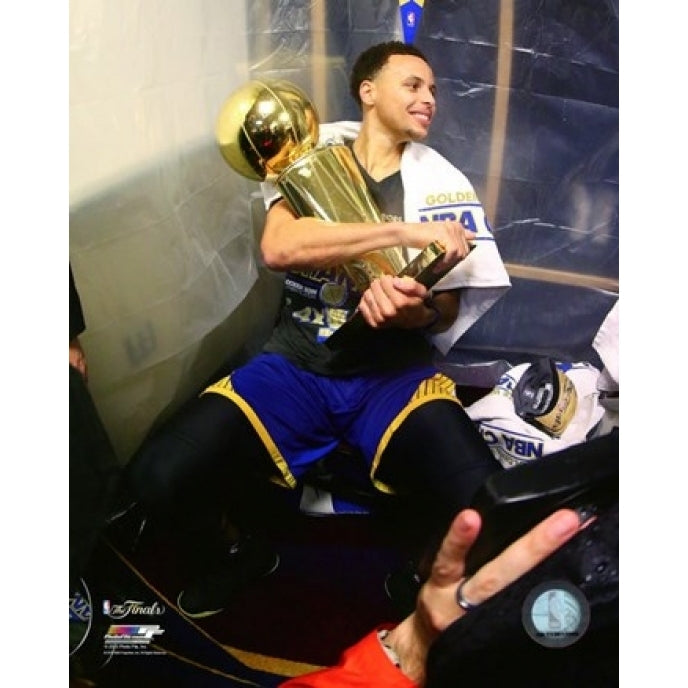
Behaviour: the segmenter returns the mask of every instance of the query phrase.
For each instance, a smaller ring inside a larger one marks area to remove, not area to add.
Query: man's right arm
[[[271,269],[281,271],[331,267],[372,251],[397,246],[403,246],[422,249],[433,241],[439,241],[446,251],[445,263],[453,265],[469,253],[468,241],[474,235],[464,229],[460,223],[447,221],[418,223],[393,222],[377,223],[347,223],[325,222],[316,218],[304,217],[296,218],[285,201],[281,200],[273,205],[268,212],[261,241],[261,251],[264,262]]]

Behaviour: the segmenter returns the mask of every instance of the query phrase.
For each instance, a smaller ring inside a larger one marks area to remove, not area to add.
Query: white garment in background
[[[513,390],[524,373],[530,366],[530,362],[515,366],[502,375],[496,386],[485,396],[467,407],[466,412],[476,424],[496,459],[506,468],[536,460],[548,454],[584,441],[594,435],[606,411],[599,402],[598,382],[600,371],[587,362],[557,363],[557,367],[573,382],[577,393],[577,405],[575,413],[569,424],[559,438],[549,436],[518,416],[515,411],[513,399]]]
[[[600,357],[604,366],[601,372],[598,382],[598,389],[600,393],[600,402],[605,409],[605,414],[599,434],[604,434],[619,426],[619,303],[618,298],[614,305],[605,318],[593,341],[592,345]]]

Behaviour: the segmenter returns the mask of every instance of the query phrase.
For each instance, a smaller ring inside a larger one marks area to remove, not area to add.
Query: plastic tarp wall
[[[459,381],[491,383],[494,369],[475,378],[475,371],[459,364],[499,361],[514,365],[542,354],[569,360],[586,360],[602,365],[590,342],[618,298],[618,2],[593,0],[425,0],[413,43],[429,57],[438,85],[438,111],[427,141],[469,176],[484,204],[513,284],[512,289],[461,339],[443,362]],[[348,93],[348,71],[359,52],[375,42],[402,38],[398,0],[355,0],[321,3],[294,0],[251,2],[247,25],[255,34],[249,42],[253,75],[294,80],[312,96],[322,120],[357,119],[361,116]]]
[[[225,360],[250,354],[273,323],[279,282],[265,273],[257,258],[252,195],[256,188],[231,170],[222,159],[214,139],[215,119],[226,96],[248,78],[244,8],[242,2],[169,0],[162,4],[138,0],[71,0],[70,5],[70,222],[69,253],[88,328],[81,338],[89,363],[89,388],[121,461],[127,461],[155,420],[195,392]]]
[[[224,98],[248,77],[292,79],[311,95],[323,121],[360,118],[348,91],[348,71],[358,53],[375,42],[402,38],[398,0],[273,0],[170,2],[72,0],[70,4],[70,255],[86,313],[88,332],[82,337],[90,361],[92,393],[122,459],[126,461],[155,418],[194,392],[223,361],[248,355],[268,332],[280,282],[261,268],[256,248],[261,215],[256,185],[236,175],[221,159],[214,143],[214,123]],[[486,208],[514,286],[454,347],[445,362],[460,380],[464,364],[485,361],[521,362],[539,354],[598,362],[590,341],[618,295],[618,3],[602,0],[426,0],[414,42],[431,60],[438,85],[438,113],[428,141],[471,179]],[[141,149],[138,157],[128,156],[131,140]],[[111,170],[102,162],[115,157]]]
[[[503,358],[513,363],[541,354],[572,360],[599,361],[590,344],[602,321],[618,298],[618,4],[601,0],[567,0],[499,2],[430,2],[424,15],[425,29],[417,42],[437,66],[436,75],[444,97],[435,126],[437,148],[461,167],[479,189],[490,216],[497,241],[514,287],[461,341],[450,359],[460,360]]]

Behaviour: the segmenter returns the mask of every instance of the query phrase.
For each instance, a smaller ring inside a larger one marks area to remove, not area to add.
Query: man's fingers
[[[423,299],[427,293],[427,289],[421,284],[411,277],[407,276],[400,277],[394,276],[390,284],[392,285],[394,289],[403,293],[407,296],[416,296]]]
[[[456,516],[442,542],[434,562],[431,574],[432,583],[440,587],[445,586],[457,581],[463,575],[464,563],[467,552],[477,537],[480,529],[481,523],[480,515],[475,510],[465,509]]]
[[[463,596],[473,604],[479,604],[490,598],[536,566],[560,547],[580,530],[581,524],[576,512],[569,509],[562,509],[551,515],[509,546],[497,557],[483,566],[465,584],[462,591]]]

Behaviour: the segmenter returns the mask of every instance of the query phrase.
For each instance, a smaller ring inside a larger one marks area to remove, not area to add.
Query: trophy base
[[[420,254],[410,262],[396,276],[409,276],[421,283],[429,289],[448,273],[451,267],[438,272],[434,269],[446,252],[439,242],[433,242],[422,250]],[[332,350],[336,350],[352,346],[360,335],[368,326],[360,312],[358,310],[325,341],[325,345]]]

